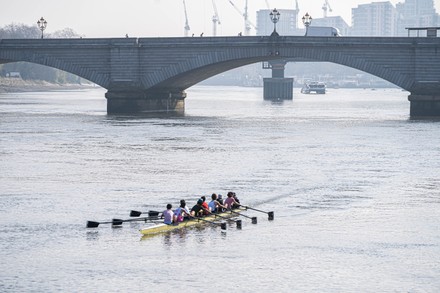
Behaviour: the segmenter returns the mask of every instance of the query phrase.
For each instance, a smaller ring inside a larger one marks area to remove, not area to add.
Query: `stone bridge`
[[[0,39],[0,63],[24,61],[45,65],[69,72],[91,81],[107,89],[107,113],[120,113],[156,111],[184,111],[185,90],[203,80],[231,69],[258,62],[280,59],[295,61],[327,61],[358,69],[384,79],[410,92],[410,113],[411,117],[428,116],[440,116],[440,38],[414,37],[354,37],[255,36],[237,37],[144,38],[60,39]]]

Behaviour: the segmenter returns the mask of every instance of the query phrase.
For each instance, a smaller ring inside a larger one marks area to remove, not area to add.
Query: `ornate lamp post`
[[[312,18],[308,13],[307,11],[306,14],[302,17],[302,21],[304,25],[306,28],[306,32],[305,36],[307,36],[308,28],[309,26],[312,22]]]
[[[43,33],[47,26],[47,22],[42,16],[41,19],[37,21],[38,26],[42,33],[41,35],[41,39],[43,39]]]
[[[276,24],[279,20],[280,16],[280,14],[277,10],[276,7],[270,14],[271,21],[273,22],[274,26],[274,30],[271,35],[272,36],[279,36],[279,35],[276,31]]]

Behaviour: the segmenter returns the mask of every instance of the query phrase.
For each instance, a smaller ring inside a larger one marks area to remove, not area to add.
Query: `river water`
[[[440,292],[440,122],[409,120],[408,93],[395,89],[330,89],[327,95],[302,95],[295,89],[293,102],[275,103],[262,101],[262,88],[217,87],[197,86],[188,90],[185,117],[148,118],[136,116],[107,116],[104,90],[0,94],[0,258],[0,292],[175,292],[183,290],[195,292]],[[205,226],[142,239],[138,230],[147,224],[138,222],[124,223],[120,229],[105,224],[91,230],[85,227],[87,220],[106,221],[116,218],[128,219],[130,210],[163,210],[167,202],[177,206],[179,199],[186,199],[191,207],[200,195],[225,194],[230,190],[235,191],[242,203],[266,211],[275,211],[275,221],[268,221],[265,213],[250,210],[246,215],[259,217],[256,226],[243,217],[243,228],[239,231],[231,223],[225,232],[214,226]]]

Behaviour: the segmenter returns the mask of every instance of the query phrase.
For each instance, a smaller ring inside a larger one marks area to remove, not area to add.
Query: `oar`
[[[124,222],[143,221],[147,222],[149,220],[156,220],[159,218],[157,217],[141,217],[143,218],[131,219],[124,220],[122,219],[112,219],[112,221],[102,222],[91,221],[87,221],[87,223],[86,227],[89,228],[95,228],[99,226],[101,224],[111,224],[115,226],[123,225],[121,224]]]
[[[263,211],[258,209],[243,205],[239,205],[247,209],[253,210],[264,213],[268,214],[268,220],[274,220],[274,212],[272,211],[268,211],[270,212]]]
[[[142,214],[148,214],[149,216],[150,217],[157,216],[162,212],[154,211],[143,212],[131,210],[130,215],[130,217],[138,217]]]
[[[207,220],[203,218],[199,217],[190,216],[190,217],[195,219],[204,221],[210,223],[214,225],[220,225],[220,226],[222,230],[226,230],[226,224],[225,222],[221,223],[219,223]]]
[[[232,210],[226,210],[232,213],[236,214],[240,216],[244,216],[243,217],[251,219],[252,224],[257,224],[257,217],[252,217],[245,215],[242,214],[234,211]]]
[[[142,217],[134,219],[120,220],[121,219],[113,219],[114,221],[116,220],[117,223],[129,222],[142,221],[146,222],[148,221],[159,220],[159,218],[155,216],[153,217]],[[162,221],[161,219],[160,221]]]
[[[89,228],[95,228],[99,226],[101,224],[107,224],[118,225],[122,225],[122,224],[124,220],[118,219],[114,219],[111,221],[101,222],[91,221],[87,221],[86,227]]]
[[[202,209],[210,214],[210,215],[214,215],[216,217],[222,218],[229,221],[235,222],[237,226],[237,228],[242,228],[242,221],[240,220],[236,220],[226,217],[220,215],[212,212],[204,208]]]

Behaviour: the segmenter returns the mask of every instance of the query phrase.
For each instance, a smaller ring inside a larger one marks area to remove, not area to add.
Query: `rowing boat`
[[[202,218],[195,218],[181,222],[177,224],[172,224],[168,225],[168,224],[161,223],[146,227],[140,230],[142,235],[151,235],[159,233],[162,233],[170,231],[184,228],[197,225],[204,224],[220,219],[225,218],[229,218],[236,217],[242,212],[246,210],[245,208],[237,208],[239,209],[234,209],[234,213],[230,211],[222,212],[223,213],[213,214],[209,215]]]

